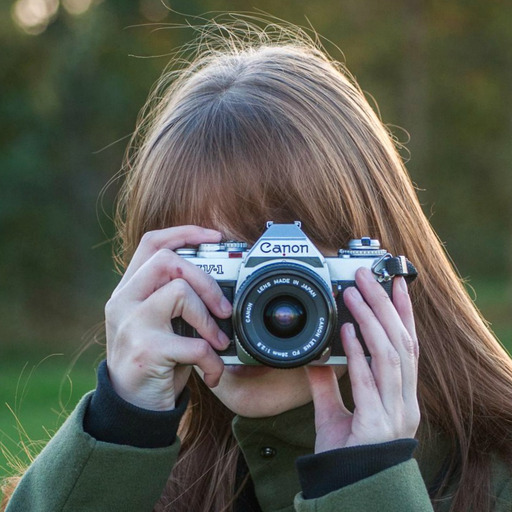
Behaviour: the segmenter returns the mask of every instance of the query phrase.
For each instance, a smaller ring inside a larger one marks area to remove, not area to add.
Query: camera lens
[[[289,296],[284,297],[279,297],[270,301],[264,309],[264,323],[271,335],[282,338],[289,338],[298,334],[302,331],[306,323],[307,315],[302,304],[296,298]]]
[[[267,265],[250,275],[237,291],[233,305],[233,325],[236,336],[237,347],[259,363],[278,368],[292,368],[304,365],[320,357],[329,345],[337,317],[336,306],[330,286],[316,273],[308,267],[286,262]]]

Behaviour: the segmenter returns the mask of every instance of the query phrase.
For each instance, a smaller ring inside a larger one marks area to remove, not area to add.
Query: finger
[[[402,277],[398,277],[394,279],[393,286],[393,303],[402,321],[410,336],[415,340],[417,339],[414,316],[411,299],[409,295],[406,280]]]
[[[159,323],[164,325],[172,330],[170,322],[172,318],[180,317],[197,330],[198,334],[213,347],[218,350],[222,350],[226,349],[230,342],[229,338],[219,327],[210,314],[205,305],[186,280],[180,279],[176,279],[159,289],[145,301],[144,306],[148,311],[148,315],[154,315],[159,319]]]
[[[167,249],[161,249],[141,266],[128,282],[122,287],[117,289],[112,296],[121,295],[125,301],[142,301],[146,299],[157,290],[171,281],[177,279],[182,279],[187,281],[208,308],[218,317],[227,318],[231,313],[232,307],[225,297],[218,284],[213,277],[207,274],[194,264],[182,258],[172,251]]]
[[[352,390],[355,407],[364,412],[370,411],[378,413],[382,412],[383,405],[377,384],[371,369],[369,365],[360,342],[357,338],[354,327],[351,323],[347,323],[342,326],[341,333],[342,340],[348,363],[348,369]]]
[[[417,407],[417,389],[419,349],[419,345],[415,325],[414,317],[411,300],[407,290],[407,286],[404,277],[396,278],[393,284],[393,303],[409,335],[403,338],[401,345],[413,362],[413,367],[406,365],[403,370],[403,378],[404,386],[403,393],[404,401],[408,407],[412,406]]]
[[[359,326],[364,340],[372,358],[371,363],[371,369],[365,367],[360,371],[370,371],[377,388],[384,408],[390,413],[397,410],[403,404],[402,393],[402,381],[400,356],[391,343],[385,330],[369,306],[355,287],[345,289],[344,296],[344,301]],[[349,347],[353,349],[356,361],[360,360],[358,349],[361,343],[350,343],[355,338],[351,334],[349,326],[342,330],[342,336],[347,335]]]
[[[165,249],[174,250],[189,245],[195,245],[203,243],[215,243],[221,240],[222,235],[219,231],[203,228],[198,226],[186,225],[151,231],[144,234],[119,284],[122,287],[144,263],[154,254],[161,249]]]
[[[347,409],[343,402],[339,388],[337,377],[332,366],[307,366],[306,371],[313,400],[315,412],[315,425],[318,432],[320,426],[329,421],[333,415],[339,415],[341,411],[342,415],[350,416],[351,412]]]
[[[399,280],[393,284],[394,302],[391,301],[388,295],[375,279],[369,269],[359,269],[356,275],[356,282],[362,294],[386,332],[388,337],[400,358],[404,401],[416,396],[417,378],[418,345],[414,325],[414,320],[411,303],[406,289],[401,284]],[[395,303],[399,304],[400,312],[395,308]]]
[[[191,338],[179,337],[173,334],[173,339],[169,341],[167,350],[163,354],[169,363],[175,363],[183,365],[194,365],[199,367],[204,375],[203,380],[209,387],[213,387],[217,386],[224,370],[224,364],[222,360],[205,340],[198,338]]]

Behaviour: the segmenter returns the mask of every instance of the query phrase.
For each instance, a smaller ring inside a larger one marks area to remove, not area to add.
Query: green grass
[[[2,449],[0,455],[0,479],[15,472],[12,463],[13,459],[18,460],[23,464],[30,462],[27,452],[37,453],[44,444],[59,427],[84,393],[94,388],[95,382],[94,362],[88,357],[78,361],[70,371],[71,358],[55,354],[45,357],[29,355],[25,358],[18,354],[12,359],[2,361],[0,376],[0,445]]]

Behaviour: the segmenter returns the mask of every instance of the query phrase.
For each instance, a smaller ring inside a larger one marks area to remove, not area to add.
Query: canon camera
[[[340,326],[346,322],[353,322],[367,356],[368,353],[357,324],[343,301],[343,290],[355,284],[355,273],[359,267],[368,267],[391,298],[393,277],[401,275],[410,280],[416,276],[416,268],[403,256],[393,256],[380,247],[379,241],[367,237],[351,240],[346,249],[339,249],[337,257],[324,257],[302,230],[300,221],[293,224],[276,224],[268,221],[266,231],[249,250],[245,242],[234,241],[212,244],[202,244],[196,249],[185,248],[175,251],[212,276],[218,283],[227,299],[233,304],[233,316],[227,320],[215,318],[220,327],[232,341],[227,350],[218,352],[226,365],[265,365],[277,368],[291,368],[306,365],[332,365],[347,364],[340,338]],[[172,320],[173,331],[182,336],[199,337],[196,331],[181,318]]]

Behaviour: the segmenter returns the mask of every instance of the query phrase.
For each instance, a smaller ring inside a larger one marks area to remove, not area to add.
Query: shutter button
[[[269,459],[272,458],[276,455],[276,451],[274,448],[270,447],[262,447],[260,451],[260,456],[265,459]]]

